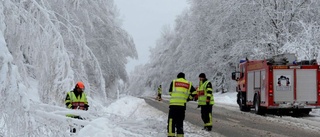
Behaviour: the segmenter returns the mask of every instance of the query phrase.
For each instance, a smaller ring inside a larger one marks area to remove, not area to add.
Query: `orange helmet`
[[[80,88],[84,90],[85,88],[84,84],[82,83],[84,82],[79,82],[81,81],[77,82],[76,87],[76,88]]]

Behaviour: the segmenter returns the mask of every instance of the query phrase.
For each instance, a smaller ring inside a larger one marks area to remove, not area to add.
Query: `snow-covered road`
[[[281,116],[269,115],[263,116],[257,115],[252,112],[240,112],[237,105],[235,103],[235,93],[228,93],[226,94],[218,94],[215,96],[215,100],[218,100],[213,110],[214,129],[213,131],[215,135],[211,136],[217,136],[217,134],[221,136],[235,136],[233,135],[242,136],[288,136],[292,137],[307,136],[318,136],[320,133],[320,129],[318,125],[320,125],[318,113],[317,114],[318,109],[313,111],[310,116],[306,116],[297,118],[289,116]],[[198,126],[201,127],[203,123],[200,118],[200,110],[196,109],[197,103],[192,101],[187,104],[186,121]],[[163,102],[159,103],[151,98],[150,102],[147,98],[146,102],[151,105],[167,113],[168,107],[167,100],[170,98],[166,95]]]

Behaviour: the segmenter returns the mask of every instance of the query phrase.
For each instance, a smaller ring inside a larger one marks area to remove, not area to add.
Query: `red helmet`
[[[79,82],[81,81],[77,82],[76,87],[77,88],[83,89],[84,91],[85,87],[84,85],[83,82]]]

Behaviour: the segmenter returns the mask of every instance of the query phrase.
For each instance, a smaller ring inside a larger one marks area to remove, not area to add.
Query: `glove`
[[[194,97],[194,101],[197,101],[198,99],[198,95],[197,95]]]
[[[84,105],[85,110],[88,110],[89,105],[87,104]]]
[[[193,100],[193,98],[190,94],[187,99],[187,103],[188,102]]]
[[[207,99],[206,101],[206,105],[210,105],[210,100]]]
[[[210,105],[211,96],[210,98],[209,95],[206,99],[206,105]]]

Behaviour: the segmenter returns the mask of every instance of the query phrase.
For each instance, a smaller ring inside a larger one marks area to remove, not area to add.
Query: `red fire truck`
[[[320,67],[316,60],[305,60],[298,62],[294,54],[281,54],[268,59],[258,60],[241,60],[239,66],[236,71],[232,73],[232,79],[237,81],[237,87],[236,89],[238,93],[237,98],[237,102],[241,111],[250,111],[252,107],[257,114],[264,114],[267,112],[272,111],[284,113],[305,114],[309,114],[312,108],[320,108]]]

